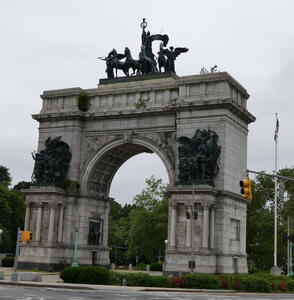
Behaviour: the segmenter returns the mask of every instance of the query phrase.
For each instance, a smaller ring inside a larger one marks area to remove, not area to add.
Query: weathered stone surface
[[[167,170],[170,186],[167,262],[165,267],[166,273],[189,272],[188,261],[196,257],[196,272],[236,272],[247,272],[246,253],[246,215],[247,203],[239,195],[239,180],[245,175],[247,156],[247,142],[248,124],[256,120],[246,109],[249,95],[245,89],[226,72],[204,75],[196,75],[180,77],[163,75],[156,78],[148,77],[137,80],[131,78],[126,80],[101,81],[97,88],[83,90],[79,88],[45,91],[41,97],[43,101],[41,113],[32,116],[40,123],[38,151],[41,151],[47,138],[61,136],[63,141],[69,145],[72,156],[68,177],[81,184],[79,192],[72,192],[50,187],[31,188],[27,193],[26,229],[33,231],[33,241],[21,246],[20,265],[32,268],[37,267],[58,269],[72,263],[74,251],[74,228],[78,226],[78,264],[83,265],[90,264],[109,265],[108,232],[109,192],[112,179],[120,166],[130,157],[143,152],[155,153],[159,156]],[[218,162],[219,171],[214,180],[214,187],[205,185],[185,186],[177,186],[179,170],[179,158],[177,138],[183,136],[192,138],[197,129],[216,132],[221,150]],[[88,112],[81,112],[78,107],[77,97],[84,90],[90,97],[90,106]],[[89,236],[90,222],[95,223],[95,228],[100,228],[100,234],[96,233],[95,245],[89,245]],[[192,217],[187,221],[187,209]]]
[[[42,280],[42,274],[38,272],[21,272],[20,275],[20,279],[18,280],[23,281],[28,281],[41,282]]]
[[[0,270],[0,280],[4,280],[4,271]]]

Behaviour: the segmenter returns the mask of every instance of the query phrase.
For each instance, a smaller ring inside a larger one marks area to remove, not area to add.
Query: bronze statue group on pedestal
[[[106,61],[106,72],[108,78],[112,78],[117,77],[117,70],[122,70],[126,76],[135,75],[141,75],[155,73],[164,71],[165,72],[175,72],[175,60],[180,54],[188,51],[188,48],[179,47],[175,48],[171,46],[168,49],[167,46],[169,39],[168,35],[157,34],[151,35],[149,31],[146,32],[147,23],[144,17],[141,26],[142,30],[141,41],[141,50],[139,54],[139,59],[133,59],[129,48],[125,46],[124,54],[119,53],[114,49],[105,57],[99,57],[97,58]],[[152,41],[161,41],[157,58],[152,51]],[[132,74],[128,73],[131,68],[133,70]],[[123,62],[122,59],[126,59]]]

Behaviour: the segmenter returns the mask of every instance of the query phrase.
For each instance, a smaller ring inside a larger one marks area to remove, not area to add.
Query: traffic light
[[[252,200],[251,185],[250,178],[248,177],[246,178],[245,179],[240,181],[240,185],[241,189],[240,192],[243,196],[244,199]]]
[[[32,232],[28,231],[20,231],[20,241],[22,242],[26,242],[30,240],[32,240]]]

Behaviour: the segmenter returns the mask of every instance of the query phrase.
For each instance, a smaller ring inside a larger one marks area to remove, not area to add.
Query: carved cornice
[[[34,205],[38,208],[42,208],[44,205],[44,203],[42,202],[35,202]]]
[[[60,204],[61,203],[55,202],[48,202],[48,207],[50,208],[54,208],[54,209],[58,207]]]
[[[126,110],[89,113],[79,112],[52,112],[36,114],[32,114],[32,118],[40,122],[53,121],[78,120],[83,121],[88,120],[92,120],[124,118],[128,118],[131,116],[133,117],[137,115],[143,116],[170,115],[175,115],[177,111],[185,110],[193,108],[197,109],[197,110],[226,108],[236,114],[244,121],[248,124],[255,121],[256,119],[253,115],[243,108],[234,103],[234,101],[230,98],[217,99],[205,100],[196,100],[194,101],[192,97],[191,100],[178,102],[174,103],[166,103],[166,106],[160,107],[151,107],[147,109],[141,110]]]

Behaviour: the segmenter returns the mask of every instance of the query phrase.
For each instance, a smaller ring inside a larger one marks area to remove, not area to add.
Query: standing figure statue
[[[114,74],[112,64],[113,56],[110,51],[107,57],[98,57],[98,59],[106,61],[106,68],[105,72],[107,73],[107,77],[110,78],[114,78]]]
[[[163,35],[159,34],[151,35],[149,31],[147,33],[145,30],[146,26],[147,28],[147,23],[144,18],[142,24],[141,22],[142,33],[141,37],[142,45],[144,48],[146,57],[150,59],[152,63],[150,73],[158,72],[156,60],[154,55],[152,51],[152,42],[156,40],[158,40],[162,41],[164,46],[166,46],[168,42],[169,38],[167,34]],[[142,46],[141,48],[141,53],[142,51]]]
[[[163,68],[165,73],[167,70],[167,60],[165,56],[163,47],[163,43],[160,43],[160,48],[158,53],[157,51],[158,57],[157,56],[158,63],[158,67],[160,73],[162,68]]]
[[[179,47],[175,48],[172,46],[168,48],[170,49],[165,49],[163,50],[164,54],[167,58],[166,69],[166,71],[173,72],[175,72],[175,63],[176,57],[180,55],[182,53],[184,53],[188,51],[188,48],[183,48]]]

